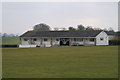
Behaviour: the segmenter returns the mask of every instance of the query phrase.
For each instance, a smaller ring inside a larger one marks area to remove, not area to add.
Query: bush
[[[109,45],[120,45],[120,41],[116,40],[110,40],[109,43]]]

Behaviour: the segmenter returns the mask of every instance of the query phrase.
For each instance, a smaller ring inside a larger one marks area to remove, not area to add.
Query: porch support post
[[[26,38],[29,40],[27,41],[28,45],[32,45],[32,39],[30,38]]]
[[[34,44],[33,43],[32,38],[30,38],[30,45]]]
[[[51,37],[51,44],[50,42],[51,46],[53,45],[52,41],[53,43],[52,39],[53,40]]]
[[[71,38],[69,38],[69,46],[71,46]]]
[[[85,39],[87,38],[83,38],[83,45],[85,45]]]
[[[96,38],[94,38],[94,42],[95,44],[93,45],[96,45]]]
[[[42,46],[42,37],[41,39],[41,43],[40,43]]]
[[[20,36],[20,43],[18,44],[22,45],[21,42],[22,44],[21,40],[22,41]]]

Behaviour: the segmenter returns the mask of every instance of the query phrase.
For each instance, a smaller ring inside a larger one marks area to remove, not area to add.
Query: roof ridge
[[[63,31],[65,30],[53,31],[52,30],[46,31],[34,30],[30,30],[26,32],[69,32],[69,30],[68,30]],[[83,31],[104,31],[102,30],[75,30],[71,32]]]

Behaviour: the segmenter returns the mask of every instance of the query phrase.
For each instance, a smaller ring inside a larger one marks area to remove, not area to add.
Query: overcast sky
[[[76,28],[77,26],[77,25],[81,24],[85,26],[90,26],[102,28],[107,28],[111,27],[115,30],[117,31],[118,29],[118,3],[116,2],[6,2],[2,3],[2,25],[3,27],[2,32],[11,33],[19,33],[19,34],[23,33],[28,30],[31,30],[35,24],[43,23],[47,24],[52,28],[57,28],[55,27],[61,28],[65,27],[67,28],[71,26]]]

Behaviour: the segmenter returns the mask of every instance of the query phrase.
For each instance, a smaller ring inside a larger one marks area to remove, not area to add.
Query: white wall
[[[56,46],[60,45],[60,39],[59,41],[55,40],[60,38],[51,38],[53,39],[49,38],[45,38],[48,40],[46,41],[45,42],[43,37],[42,42],[42,46],[46,46],[44,47],[51,46]],[[51,40],[52,40],[52,41],[51,42]]]
[[[39,45],[40,47],[41,43],[41,39],[40,38],[36,38],[36,41],[34,41],[35,43],[35,45]]]
[[[41,43],[41,39],[40,38],[36,38],[36,41],[32,40],[35,38],[30,39],[32,38],[21,38],[21,45],[30,45],[32,44],[30,44],[30,40],[31,41],[35,43],[33,44],[32,45],[40,45]],[[27,41],[23,40],[25,39],[29,39]]]
[[[82,42],[84,41],[74,41],[74,38],[71,38],[70,41],[70,45],[73,45],[75,43],[81,45],[85,44]]]
[[[85,38],[84,41],[84,45],[95,45],[95,38],[94,41],[90,41],[91,38]]]
[[[96,45],[109,45],[108,39],[108,35],[103,31],[101,33],[96,36]],[[100,40],[100,38],[103,38],[103,40]]]
[[[21,45],[29,45],[28,41],[24,41],[24,38],[21,38]],[[27,39],[29,39],[28,37]]]
[[[36,45],[19,45],[19,48],[25,48],[32,47],[36,47]]]
[[[46,41],[45,42],[43,37],[42,42],[42,46],[47,47],[47,46],[51,46],[51,38],[45,38],[48,40]]]
[[[58,38],[52,38],[52,43],[53,47],[55,45],[60,45],[60,39]],[[59,41],[56,41],[56,39],[59,39]]]
[[[45,46],[51,46],[51,38],[47,38],[47,41],[44,41],[44,38],[40,39],[42,38],[36,38],[35,37],[36,41],[32,40],[35,38],[27,38],[23,37],[25,38],[21,38],[21,45],[25,45],[24,46],[28,45],[32,45]],[[29,39],[27,41],[23,40],[25,39]],[[29,43],[32,41],[33,44]],[[41,41],[42,39],[42,43],[41,45]]]
[[[95,45],[95,42],[94,41],[90,41],[90,38],[83,38],[83,41],[74,41],[74,38],[69,39],[71,40],[71,45],[75,43],[79,44],[80,45]]]

